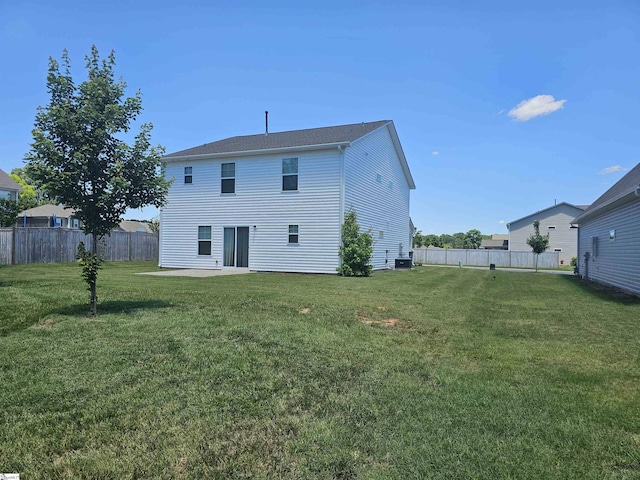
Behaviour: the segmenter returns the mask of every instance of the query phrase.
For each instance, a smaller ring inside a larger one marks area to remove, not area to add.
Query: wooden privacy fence
[[[84,234],[81,230],[60,228],[15,228],[0,228],[0,265],[40,263],[62,263],[76,261],[78,243],[83,242],[89,251],[93,245],[92,236]],[[108,261],[153,261],[158,259],[158,235],[153,233],[137,232],[112,232],[110,236],[105,236],[101,241],[101,250],[103,258]]]
[[[533,252],[478,249],[445,249],[420,247],[422,248],[413,248],[413,262],[432,264],[452,265],[487,266],[494,264],[499,267],[535,268],[535,255]],[[538,268],[559,268],[559,252],[546,252],[539,255],[538,262]]]

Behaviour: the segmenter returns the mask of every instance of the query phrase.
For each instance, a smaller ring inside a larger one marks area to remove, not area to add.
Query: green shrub
[[[337,269],[339,275],[348,276],[369,276],[372,270],[371,261],[373,250],[373,238],[370,230],[365,232],[361,232],[357,220],[357,213],[351,208],[345,215],[344,222],[342,226],[342,242],[339,251],[339,257],[341,261],[341,265]]]

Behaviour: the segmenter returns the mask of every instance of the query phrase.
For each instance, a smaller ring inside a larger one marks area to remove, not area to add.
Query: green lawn
[[[322,478],[477,478],[640,478],[640,302],[594,290],[570,276],[430,267],[374,275],[370,278],[283,274],[258,274],[204,278],[138,276],[133,273],[156,268],[148,264],[107,264],[98,277],[99,317],[85,318],[87,294],[77,265],[0,266],[0,472],[20,473],[24,479],[95,478]]]

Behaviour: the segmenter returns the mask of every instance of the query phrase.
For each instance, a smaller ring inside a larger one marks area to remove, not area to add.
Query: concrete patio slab
[[[201,278],[217,276],[246,274],[255,272],[248,270],[250,269],[235,268],[233,269],[221,269],[217,270],[207,269],[170,269],[153,272],[147,272],[137,273],[140,275],[169,276],[196,277]]]

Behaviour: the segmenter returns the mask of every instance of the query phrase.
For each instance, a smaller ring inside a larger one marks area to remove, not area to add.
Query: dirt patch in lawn
[[[52,319],[48,318],[41,323],[33,326],[34,329],[38,329],[47,330],[51,329],[55,326],[55,322]]]
[[[368,314],[365,312],[357,310],[355,313],[356,318],[362,323],[366,325],[383,327],[386,328],[391,328],[389,327],[397,328],[400,321],[396,318],[379,318],[379,312],[386,311],[386,307],[377,307],[378,312],[374,312],[374,314]]]

